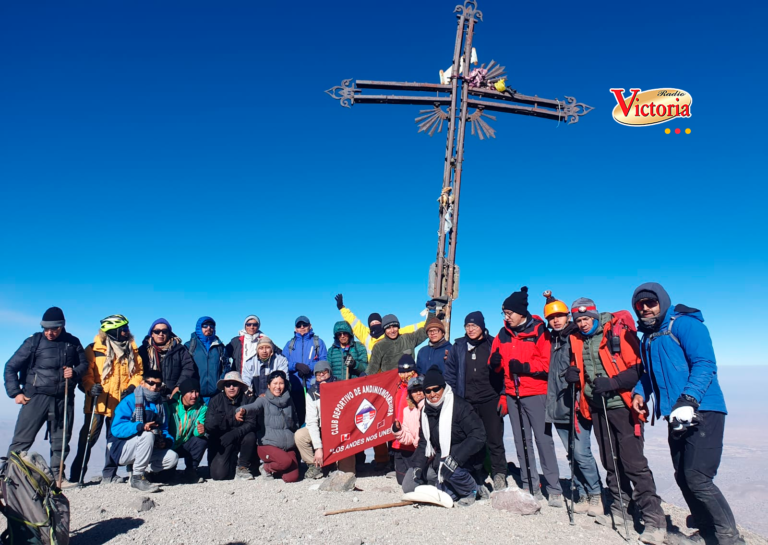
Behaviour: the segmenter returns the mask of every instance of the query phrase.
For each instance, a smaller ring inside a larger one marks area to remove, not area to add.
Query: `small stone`
[[[337,471],[333,471],[320,487],[321,492],[322,491],[343,492],[352,490],[355,488],[356,478],[354,474]]]
[[[528,493],[521,490],[508,490],[499,491],[491,493],[491,504],[493,508],[523,515],[529,515],[537,513],[541,510],[541,505]]]
[[[153,509],[156,505],[154,501],[148,497],[141,497],[136,499],[133,503],[134,508],[139,512],[145,512]]]
[[[318,484],[314,484],[309,487],[309,490],[319,490],[321,485],[319,484],[321,483],[316,483]]]
[[[352,502],[356,502],[355,503],[359,502],[359,499],[357,497],[353,497],[352,500]]]

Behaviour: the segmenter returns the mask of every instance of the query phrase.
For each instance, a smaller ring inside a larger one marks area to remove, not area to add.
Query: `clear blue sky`
[[[455,29],[454,0],[386,4],[344,0],[335,2],[3,2],[0,7],[0,174],[4,192],[0,228],[4,252],[0,274],[0,359],[5,362],[51,304],[64,308],[71,331],[88,344],[105,314],[125,313],[140,338],[152,320],[163,315],[186,340],[200,315],[213,315],[225,342],[237,333],[247,313],[260,315],[264,331],[282,345],[292,333],[294,317],[306,313],[327,341],[338,315],[332,296],[341,290],[350,308],[364,316],[373,311],[398,313],[403,323],[416,320],[426,298],[427,269],[434,258],[445,132],[430,138],[415,131],[416,106],[359,106],[346,111],[322,92],[346,78],[437,82],[438,71],[450,66]],[[568,94],[596,108],[575,126],[499,113],[495,141],[467,140],[458,256],[462,277],[455,318],[480,308],[494,333],[501,323],[500,304],[511,291],[529,285],[532,310],[541,312],[544,288],[567,301],[590,295],[602,310],[627,309],[633,289],[642,281],[660,281],[676,301],[703,309],[721,364],[767,364],[761,333],[750,321],[768,306],[768,258],[764,232],[767,141],[757,105],[766,88],[765,5],[756,2],[702,3],[632,9],[609,3],[579,6],[557,0],[537,7],[530,3],[479,1],[486,20],[477,26],[475,45],[482,63],[495,59],[508,67],[509,85],[526,94],[562,99]],[[612,87],[678,87],[693,94],[692,119],[648,128],[627,128],[612,121]],[[692,128],[692,135],[664,135],[663,128]]]

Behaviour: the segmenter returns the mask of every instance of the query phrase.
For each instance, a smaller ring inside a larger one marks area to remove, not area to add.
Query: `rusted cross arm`
[[[356,86],[360,89],[371,89],[390,90],[409,91],[436,92],[451,93],[451,85],[445,85],[428,83],[394,82],[380,81],[360,80],[356,80]]]
[[[562,108],[564,105],[562,101],[540,98],[541,97],[523,95],[518,93],[500,92],[488,89],[475,88],[469,87],[469,94],[471,95],[505,101],[547,107],[554,109]]]
[[[398,104],[430,106],[445,105],[449,105],[451,101],[451,97],[432,97],[410,96],[382,95],[358,95],[354,97],[354,104]]]
[[[539,117],[554,120],[560,120],[565,122],[567,117],[564,112],[560,112],[536,107],[523,106],[494,102],[475,100],[477,99],[467,99],[468,106],[488,111],[492,111]]]

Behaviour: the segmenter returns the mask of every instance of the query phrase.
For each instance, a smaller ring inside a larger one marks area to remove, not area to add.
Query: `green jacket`
[[[206,434],[197,432],[197,424],[205,424],[205,418],[208,407],[202,403],[202,397],[198,398],[198,402],[190,408],[185,408],[182,401],[180,392],[177,392],[171,400],[166,405],[166,410],[169,417],[169,432],[174,438],[174,444],[173,448],[177,448],[189,440],[193,435],[199,437]]]
[[[399,335],[395,340],[391,339],[385,335],[377,342],[373,349],[366,373],[370,375],[397,369],[399,361],[402,355],[408,353],[412,355],[416,347],[427,339],[426,330],[422,327],[413,332]]]
[[[365,371],[368,363],[368,358],[365,346],[361,343],[355,341],[351,326],[345,321],[337,321],[333,328],[334,338],[334,342],[328,350],[327,360],[331,365],[333,376],[338,380],[343,380],[347,378],[346,374],[347,370],[344,360],[347,355],[351,355],[355,360],[355,366],[349,369],[350,378],[358,376]],[[336,337],[339,332],[347,332],[350,336],[350,345],[346,350],[341,347]]]

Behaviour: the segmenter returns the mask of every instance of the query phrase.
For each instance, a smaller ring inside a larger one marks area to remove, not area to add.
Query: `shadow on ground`
[[[88,525],[72,532],[70,542],[71,545],[83,545],[97,543],[104,543],[120,535],[128,532],[141,526],[145,521],[142,519],[126,517],[120,518],[112,518]]]

